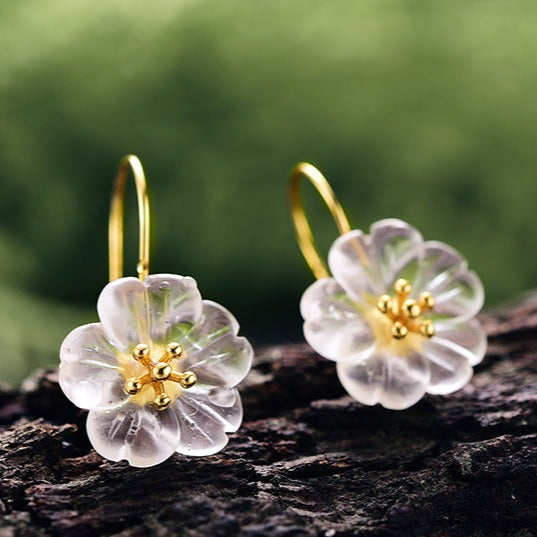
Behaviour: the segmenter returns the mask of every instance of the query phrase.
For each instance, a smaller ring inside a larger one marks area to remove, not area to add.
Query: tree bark
[[[85,414],[65,399],[58,386],[55,370],[37,372],[18,390],[0,388],[0,537],[49,536],[117,536],[261,537],[427,536],[526,537],[537,535],[537,296],[532,296],[519,304],[482,317],[490,338],[488,354],[465,389],[449,396],[428,396],[409,410],[396,412],[362,405],[347,397],[337,379],[333,363],[316,355],[305,345],[283,345],[259,350],[254,369],[241,388],[246,421],[222,453],[202,459],[176,455],[159,466],[142,470],[104,460],[92,450],[85,435]]]

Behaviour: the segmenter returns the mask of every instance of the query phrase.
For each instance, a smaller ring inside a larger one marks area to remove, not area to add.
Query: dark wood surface
[[[246,421],[221,454],[204,458],[188,458],[177,455],[161,465],[148,469],[134,469],[123,463],[108,463],[93,452],[85,436],[85,416],[61,395],[54,371],[37,372],[20,390],[0,389],[0,537],[38,536],[197,536],[202,537],[403,536],[410,535],[437,536],[528,537],[537,534],[537,296],[483,318],[490,337],[488,357],[477,368],[472,383],[458,393],[444,397],[428,396],[410,410],[397,412],[361,406],[346,396],[335,375],[334,364],[315,355],[306,345],[284,345],[260,350],[252,373],[242,387]]]

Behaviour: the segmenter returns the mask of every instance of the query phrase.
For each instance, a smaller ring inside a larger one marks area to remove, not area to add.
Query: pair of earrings
[[[100,322],[78,327],[67,336],[60,349],[59,383],[66,396],[78,407],[88,410],[87,427],[88,436],[97,453],[113,461],[126,460],[134,467],[154,466],[170,457],[176,451],[186,455],[203,456],[218,452],[228,443],[228,433],[237,431],[242,421],[241,399],[236,387],[250,371],[254,352],[246,338],[238,336],[239,324],[230,312],[215,302],[202,299],[194,278],[168,274],[149,275],[149,206],[144,171],[138,158],[130,154],[121,160],[112,200],[109,227],[110,283],[101,292],[97,305]],[[403,410],[417,402],[425,393],[448,394],[461,388],[472,378],[472,367],[482,359],[486,350],[486,336],[475,316],[482,307],[484,292],[480,281],[457,252],[441,242],[424,241],[418,230],[395,218],[373,223],[369,235],[352,229],[327,180],[314,166],[302,162],[292,171],[290,188],[292,213],[299,245],[317,280],[305,292],[300,303],[306,341],[321,355],[337,362],[337,374],[350,396],[365,404]],[[341,234],[329,251],[328,262],[333,278],[318,253],[300,198],[299,183],[304,176],[317,188],[334,218]],[[137,190],[140,227],[138,277],[123,277],[123,217],[125,184],[129,168],[133,174]]]

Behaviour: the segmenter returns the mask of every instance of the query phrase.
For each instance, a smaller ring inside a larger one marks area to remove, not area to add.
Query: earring
[[[455,250],[444,243],[424,240],[419,231],[401,220],[385,219],[374,223],[368,234],[351,228],[343,210],[328,182],[318,169],[308,163],[300,163],[293,169],[290,184],[291,210],[299,246],[317,281],[307,288],[302,297],[300,307],[304,322],[304,338],[317,353],[335,362],[339,379],[350,396],[366,405],[380,404],[389,409],[408,409],[426,394],[449,394],[465,386],[472,377],[473,367],[483,359],[487,345],[486,334],[475,317],[483,305],[484,293],[481,282],[475,273],[469,270],[466,260]],[[300,198],[299,183],[302,176],[310,181],[322,197],[336,222],[340,235],[329,249],[328,262],[333,278],[319,255]]]
[[[60,351],[59,383],[64,393],[76,406],[88,410],[87,431],[90,442],[101,456],[114,461],[126,459],[133,467],[148,467],[164,461],[176,451],[186,455],[209,455],[220,451],[228,442],[227,434],[238,429],[242,420],[242,407],[239,393],[235,387],[247,374],[251,366],[254,351],[246,338],[237,336],[239,325],[231,313],[217,303],[202,299],[194,278],[170,274],[149,275],[149,204],[143,167],[137,157],[130,154],[121,160],[112,200],[109,224],[110,281],[100,294],[97,305],[100,322],[78,327],[65,338]],[[123,219],[125,182],[130,167],[137,189],[140,232],[138,278],[123,276]]]

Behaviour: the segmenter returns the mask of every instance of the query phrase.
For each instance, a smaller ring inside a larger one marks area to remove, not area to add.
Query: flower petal
[[[150,344],[149,323],[145,287],[141,280],[133,277],[125,277],[113,281],[106,285],[99,297],[97,305],[98,314],[107,335],[114,346],[124,351],[130,352],[138,343]]]
[[[174,403],[173,408],[180,424],[181,438],[177,451],[185,455],[202,456],[216,453],[225,447],[228,441],[227,432],[235,432],[239,427],[242,421],[242,406],[239,392],[233,388],[217,388],[209,390],[205,390],[198,388],[194,388],[188,391],[184,391]]]
[[[202,300],[194,278],[168,274],[151,275],[143,282],[136,278],[122,278],[109,283],[102,291],[97,304],[99,316],[109,337],[117,347],[129,353],[138,343],[167,343],[179,337],[192,328],[202,313]]]
[[[398,278],[405,278],[412,282],[415,280],[416,275],[413,271],[413,261],[421,259],[423,248],[423,237],[419,231],[405,222],[397,219],[384,219],[373,224],[370,231],[371,243],[371,250],[381,287],[381,294],[390,289]]]
[[[373,352],[375,345],[374,337],[369,325],[361,316],[357,304],[352,301],[342,287],[332,278],[324,278],[313,283],[303,294],[300,306],[302,315],[305,320],[304,327],[305,338],[315,351],[327,358],[334,360],[353,358],[358,359],[366,356]]]
[[[411,261],[421,258],[423,242],[421,234],[414,228],[401,220],[393,219],[384,219],[373,224],[369,236],[365,236],[360,230],[354,230],[341,236],[335,241],[330,250],[328,259],[330,268],[336,280],[347,292],[354,299],[376,297],[386,292],[399,277],[406,277],[412,281],[415,276],[409,269],[415,270],[416,264]]]
[[[180,434],[179,425],[175,413],[169,410],[158,411],[147,405],[140,405],[133,403],[127,403],[122,406],[109,411],[90,411],[87,421],[87,432],[91,443],[96,451],[102,456],[112,461],[127,460],[133,467],[149,467],[164,461],[174,453],[180,440]]]
[[[151,341],[165,344],[171,342],[177,332],[187,330],[198,321],[202,312],[202,300],[194,278],[168,274],[149,275],[144,282],[147,295]]]
[[[78,407],[90,410],[108,408],[122,403],[128,396],[123,392],[121,371],[116,357],[118,352],[109,342],[100,323],[94,323],[79,327],[69,333],[63,342],[60,351],[59,383],[66,396]]]
[[[431,363],[431,378],[428,393],[451,393],[461,388],[470,380],[473,371],[472,366],[477,365],[483,358],[486,352],[487,344],[486,334],[477,318],[472,321],[455,325],[446,325],[438,330],[436,336],[427,341],[424,346],[423,353]]]
[[[427,388],[427,392],[433,394],[450,394],[464,387],[471,379],[473,372],[472,366],[464,355],[459,353],[454,349],[449,346],[444,346],[441,341],[436,340],[433,344],[431,340],[425,355],[429,361],[431,373],[431,377]]]
[[[469,361],[472,366],[479,364],[483,359],[486,353],[487,347],[487,338],[486,333],[482,325],[478,319],[474,319],[464,323],[460,323],[455,325],[446,323],[437,327],[437,337],[449,341],[454,345],[456,345],[466,350],[465,356]]]
[[[444,243],[433,241],[429,241],[424,244],[424,255],[421,265],[422,269],[419,284],[416,288],[416,292],[429,291],[435,296],[435,307],[432,314],[438,323],[447,318],[451,322],[461,322],[472,318],[480,311],[484,300],[484,291],[481,281],[474,272],[468,270],[466,260],[455,250]]]
[[[359,230],[353,230],[340,236],[331,246],[328,257],[328,264],[333,275],[336,280],[354,300],[360,300],[365,296],[380,294],[378,277],[370,250],[370,237]]]
[[[253,349],[246,338],[237,336],[239,326],[233,315],[225,308],[215,302],[204,300],[202,315],[191,329],[178,339],[187,353],[187,357],[179,362],[183,371],[189,370],[195,373],[198,379],[198,386],[216,387],[221,386],[234,386],[244,379],[250,370],[253,358]]]
[[[338,362],[337,371],[340,381],[350,395],[359,402],[368,405],[379,403],[386,408],[398,410],[410,407],[422,398],[426,390],[430,375],[428,363],[419,353],[413,352],[405,356],[401,356],[394,352],[383,350],[362,361],[346,360]]]

